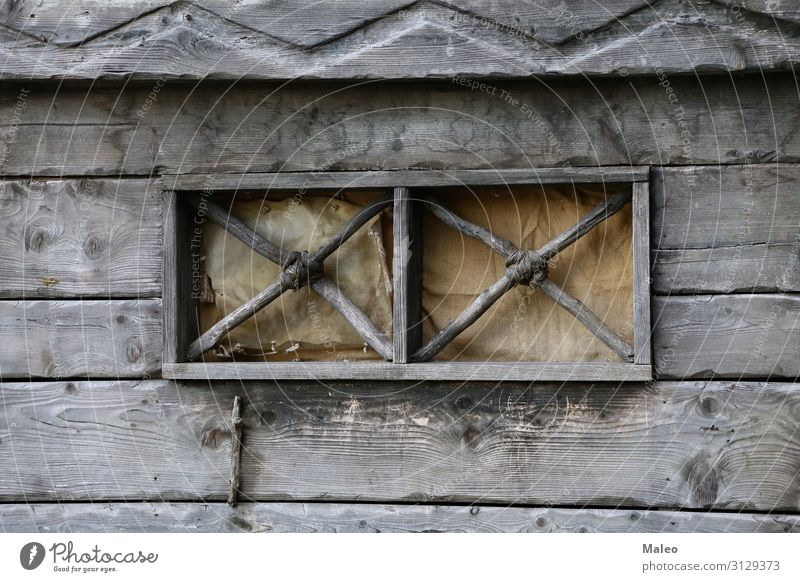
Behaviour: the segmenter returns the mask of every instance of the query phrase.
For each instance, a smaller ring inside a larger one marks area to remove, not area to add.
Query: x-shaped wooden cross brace
[[[245,224],[212,202],[202,202],[202,209],[208,218],[258,253],[274,263],[282,266],[283,270],[276,281],[212,326],[188,347],[186,356],[188,361],[196,360],[203,352],[218,345],[225,335],[264,308],[290,289],[299,289],[309,285],[343,315],[369,345],[387,360],[392,360],[392,344],[388,337],[376,327],[370,319],[340,291],[334,282],[324,275],[322,263],[365,224],[393,202],[393,196],[388,193],[361,210],[315,252],[299,251],[286,252],[251,229]],[[201,208],[201,200],[192,198],[189,203],[197,209]]]
[[[480,240],[506,259],[507,271],[499,281],[481,293],[472,304],[412,356],[411,362],[425,362],[434,357],[452,340],[480,318],[486,311],[506,293],[520,284],[538,287],[550,298],[573,315],[609,347],[627,361],[633,361],[633,349],[581,302],[570,295],[547,278],[547,263],[555,256],[623,207],[631,198],[631,191],[626,191],[611,196],[584,216],[573,226],[553,239],[536,251],[522,250],[511,242],[497,237],[487,229],[469,222],[454,214],[431,197],[426,198],[430,203],[429,207],[433,214],[447,225],[464,234]]]

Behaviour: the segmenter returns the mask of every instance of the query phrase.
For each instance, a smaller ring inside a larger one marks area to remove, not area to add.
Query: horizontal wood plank
[[[205,83],[197,87],[166,82],[153,101],[149,85],[131,84],[123,89],[109,86],[35,86],[28,95],[17,138],[8,143],[9,154],[0,158],[0,175],[126,175],[317,171],[328,172],[369,170],[581,167],[664,164],[679,165],[790,162],[800,161],[800,123],[790,114],[796,106],[796,87],[790,74],[745,79],[669,77],[670,87],[680,98],[680,112],[652,78],[631,78],[624,81],[554,79],[545,86],[535,81],[495,82],[496,96],[449,82],[407,82],[401,86],[379,82],[345,85],[296,83],[282,87],[264,83]],[[0,104],[0,118],[14,120],[14,99],[22,87],[10,83],[2,90],[7,99]],[[764,115],[764,103],[770,103],[771,115]],[[498,96],[502,94],[512,95],[511,104]],[[7,137],[12,129],[0,127]]]
[[[800,292],[800,166],[788,164],[749,164],[741,166],[670,168],[653,169],[652,195],[653,213],[653,288],[656,293],[669,294],[759,292]]]
[[[101,378],[142,377],[160,373],[161,364],[162,338],[161,299],[142,300],[68,300],[0,301],[0,370],[0,378],[53,378],[90,377]]]
[[[409,0],[288,2],[253,1],[231,5],[223,0],[198,0],[177,4],[162,0],[88,2],[85,10],[75,10],[71,0],[28,0],[15,3],[2,14],[0,44],[6,55],[1,77],[24,79],[236,79],[247,77],[264,79],[439,78],[455,74],[485,77],[648,74],[657,68],[673,73],[784,70],[799,59],[800,47],[792,26],[798,22],[796,7],[750,2],[736,10],[721,3],[733,0],[696,0],[689,6],[678,0],[660,0],[655,6],[644,0],[599,0],[563,3],[556,0],[545,0],[520,6],[514,1],[447,0],[434,3],[416,3]]]
[[[0,501],[33,501],[147,499],[155,501],[201,499],[225,500],[228,490],[230,439],[226,429],[234,396],[243,397],[242,504],[252,500],[301,501],[449,502],[704,508],[795,512],[800,494],[800,438],[796,430],[800,404],[797,384],[701,382],[521,384],[302,383],[236,382],[174,384],[166,381],[26,384],[4,383],[0,390],[7,413],[0,417],[0,463],[10,469],[0,473]]]
[[[208,189],[231,190],[246,189],[290,190],[307,188],[326,189],[387,188],[404,187],[437,187],[458,186],[562,184],[613,183],[647,181],[649,177],[649,168],[640,166],[600,166],[596,167],[582,167],[476,170],[431,170],[348,172],[314,172],[314,174],[285,172],[281,173],[199,174],[162,175],[162,187],[166,190],[189,190],[200,191]]]
[[[158,162],[167,173],[255,172],[425,168],[429,169],[524,168],[532,167],[726,163],[800,160],[800,132],[794,129],[798,122],[788,115],[796,103],[796,88],[792,78],[778,74],[752,83],[718,77],[711,79],[670,78],[671,88],[680,95],[682,110],[677,113],[662,88],[650,79],[633,79],[628,82],[559,80],[543,86],[537,83],[498,83],[492,86],[518,100],[516,107],[499,98],[452,83],[403,84],[402,89],[377,83],[334,88],[302,84],[283,89],[241,84],[234,88],[211,85],[189,94],[171,87],[159,96],[158,110],[167,114]],[[762,112],[765,101],[784,122],[776,125]],[[256,106],[253,95],[270,95]],[[740,138],[745,133],[750,138],[745,146]],[[307,187],[315,186],[312,176]]]
[[[116,124],[110,120],[110,111],[116,107],[125,108],[135,106],[132,102],[116,102],[114,98],[107,98],[102,106],[107,110],[98,114],[90,107],[80,109],[85,100],[72,100],[68,95],[74,91],[57,91],[65,97],[56,97],[51,89],[43,85],[31,91],[26,102],[27,106],[18,119],[19,125],[13,125],[16,90],[3,90],[4,99],[0,106],[0,134],[5,136],[4,155],[0,156],[0,176],[40,175],[44,176],[123,175],[121,174],[150,176],[156,165],[157,136],[153,128],[138,126],[133,111],[126,121]],[[72,120],[65,123],[60,122],[55,114],[41,110],[49,99],[50,109],[57,108],[76,112]],[[6,125],[6,120],[12,120],[12,125]]]
[[[726,513],[606,509],[499,507],[489,506],[403,505],[313,503],[243,503],[234,508],[222,503],[131,503],[113,503],[25,504],[0,504],[0,531],[7,533],[190,533],[194,532],[249,533],[425,533],[429,532],[530,533],[756,533],[800,533],[800,516],[783,514]]]
[[[578,362],[574,363],[556,362],[446,362],[399,364],[380,362],[294,362],[254,363],[250,362],[216,363],[165,363],[162,367],[162,377],[172,379],[218,380],[231,379],[282,380],[393,380],[502,381],[553,381],[557,380],[582,381],[649,381],[652,377],[651,366],[612,362]]]
[[[199,393],[200,401],[193,401],[192,392],[180,392],[161,381],[5,383],[0,388],[4,413],[0,419],[0,461],[4,469],[0,478],[0,501],[70,500],[137,499],[226,499],[230,458],[230,440],[226,429],[231,404],[221,399],[213,405],[209,389]]]
[[[800,295],[763,294],[759,295],[711,295],[655,297],[653,306],[654,328],[654,352],[655,374],[657,378],[797,378],[800,374]]]
[[[162,252],[161,215],[161,193],[156,183],[150,180],[134,179],[110,180],[104,179],[46,180],[0,180],[0,198],[4,228],[0,237],[0,298],[75,297],[156,297],[161,296],[161,260]]]

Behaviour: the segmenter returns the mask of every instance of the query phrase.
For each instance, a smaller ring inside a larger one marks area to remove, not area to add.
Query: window
[[[208,379],[543,380],[650,380],[648,169],[607,167],[493,171],[398,171],[165,176],[164,378]]]

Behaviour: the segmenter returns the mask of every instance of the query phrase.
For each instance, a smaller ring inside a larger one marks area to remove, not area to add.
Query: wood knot
[[[517,250],[510,255],[506,262],[507,274],[515,283],[520,284],[528,285],[532,283],[538,284],[544,281],[547,276],[547,271],[548,267],[547,262],[541,255],[534,251]]]
[[[200,441],[201,446],[213,449],[218,448],[223,443],[230,433],[230,431],[220,426],[212,426],[212,427],[204,431],[201,436]]]
[[[716,399],[712,397],[702,397],[699,402],[699,410],[702,415],[708,417],[715,417],[719,415],[722,409],[721,403]]]
[[[129,362],[134,364],[140,361],[142,357],[143,353],[142,347],[136,342],[132,342],[127,345],[126,352],[126,356]]]
[[[101,256],[106,246],[106,242],[103,237],[96,234],[90,234],[85,240],[83,244],[83,251],[87,258],[95,259]]]
[[[717,498],[719,490],[719,478],[716,470],[706,459],[698,458],[689,462],[685,469],[685,478],[692,490],[694,503],[703,507],[708,507],[713,506]]]
[[[315,260],[309,252],[305,251],[294,251],[290,252],[284,261],[282,267],[281,279],[284,285],[299,290],[307,284],[313,283],[324,276],[324,267],[322,262]]]
[[[39,228],[33,228],[28,236],[26,240],[26,251],[41,252],[48,246],[53,237],[49,231]]]

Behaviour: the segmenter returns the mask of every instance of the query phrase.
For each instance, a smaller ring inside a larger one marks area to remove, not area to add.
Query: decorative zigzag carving
[[[689,4],[678,0],[398,0],[332,0],[326,1],[250,0],[232,4],[224,0],[89,0],[7,1],[0,9],[0,47],[5,57],[0,77],[8,79],[199,78],[235,79],[350,78],[438,78],[451,76],[504,77],[647,74],[657,69],[672,73],[789,69],[800,60],[800,5],[794,0],[697,0]]]

